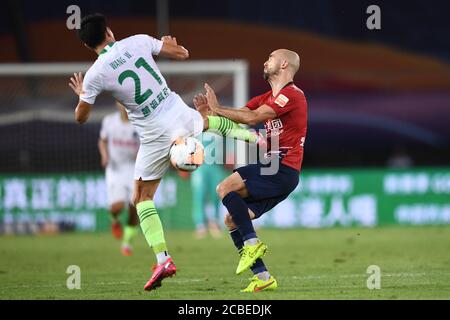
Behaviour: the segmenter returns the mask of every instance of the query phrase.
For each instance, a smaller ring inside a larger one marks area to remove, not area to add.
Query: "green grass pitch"
[[[450,226],[444,227],[388,227],[371,229],[363,228],[306,230],[302,229],[258,229],[259,237],[268,244],[269,250],[264,260],[280,285],[277,291],[252,294],[239,293],[240,289],[246,286],[251,275],[250,271],[238,277],[234,273],[239,258],[226,232],[221,239],[195,240],[190,231],[167,231],[166,236],[170,251],[179,270],[175,277],[164,280],[162,287],[152,292],[143,291],[143,286],[150,276],[150,268],[155,259],[141,234],[136,241],[134,256],[124,258],[119,251],[119,242],[106,233],[85,234],[79,233],[51,236],[0,237],[0,299],[262,299],[266,300],[277,299],[450,299]],[[68,290],[66,286],[67,277],[66,270],[69,265],[78,265],[81,269],[81,289]],[[367,289],[367,268],[371,265],[378,265],[381,269],[381,288],[372,290]]]

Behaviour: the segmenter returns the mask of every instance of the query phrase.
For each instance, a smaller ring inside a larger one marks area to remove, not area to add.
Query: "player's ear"
[[[108,26],[106,29],[106,37],[109,37],[113,39],[114,40],[115,40],[114,35],[112,31]]]
[[[288,61],[287,60],[283,60],[281,64],[281,67],[282,69],[286,69],[289,65]]]
[[[85,43],[83,43],[85,47],[89,49],[89,50],[93,50],[93,48],[92,48]]]

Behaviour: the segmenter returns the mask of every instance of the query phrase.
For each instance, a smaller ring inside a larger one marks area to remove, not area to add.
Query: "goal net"
[[[102,230],[108,228],[104,180],[97,145],[101,122],[104,116],[115,111],[114,99],[108,94],[103,94],[98,97],[88,122],[81,126],[74,121],[74,109],[78,100],[68,85],[70,76],[75,72],[86,72],[91,63],[52,63],[48,64],[0,64],[0,175],[0,233],[54,232],[61,229]],[[204,91],[203,83],[209,83],[215,90],[221,102],[229,106],[244,106],[248,97],[248,66],[244,60],[222,61],[202,61],[176,62],[160,61],[158,65],[170,88],[179,94],[186,103],[191,106],[194,95]],[[160,188],[157,203],[164,213],[167,227],[192,227],[191,211],[187,210],[192,204],[189,194],[189,180],[179,178],[175,172],[171,172]]]

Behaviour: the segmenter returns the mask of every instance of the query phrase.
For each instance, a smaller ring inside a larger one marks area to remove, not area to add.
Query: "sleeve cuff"
[[[155,38],[155,42],[154,51],[153,53],[156,55],[159,55],[160,52],[163,44],[164,43],[160,40]]]
[[[95,102],[95,97],[84,97],[80,95],[79,98],[81,100],[91,105],[93,105]]]

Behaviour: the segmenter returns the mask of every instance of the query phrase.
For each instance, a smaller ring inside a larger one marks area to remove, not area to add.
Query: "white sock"
[[[268,271],[264,271],[262,272],[261,272],[257,274],[256,274],[258,278],[259,279],[265,281],[269,280],[270,276],[270,273]]]
[[[156,254],[157,262],[159,264],[163,264],[169,257],[170,259],[170,256],[167,251],[164,251]]]
[[[251,238],[249,239],[244,241],[244,245],[254,245],[258,243],[259,239],[257,238]]]

